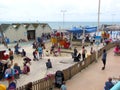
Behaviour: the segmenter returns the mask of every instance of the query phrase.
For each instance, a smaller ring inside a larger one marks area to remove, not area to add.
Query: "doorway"
[[[28,30],[27,32],[27,36],[28,40],[35,40],[35,30]]]

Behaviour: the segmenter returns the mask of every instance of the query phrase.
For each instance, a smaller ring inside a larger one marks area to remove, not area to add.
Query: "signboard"
[[[101,36],[96,36],[95,39],[95,44],[98,45],[100,44],[101,40]]]

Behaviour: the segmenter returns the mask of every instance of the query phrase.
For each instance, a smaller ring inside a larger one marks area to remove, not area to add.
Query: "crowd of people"
[[[33,42],[33,50],[34,48],[32,55],[33,55],[33,59],[32,59],[27,56],[27,52],[23,49],[25,48],[20,47],[18,42],[14,47],[14,52],[13,49],[9,48],[9,50],[8,48],[9,54],[4,54],[3,58],[4,57],[1,61],[0,59],[0,81],[5,80],[9,81],[8,82],[8,86],[12,83],[13,83],[15,79],[19,79],[22,74],[24,74],[28,75],[31,70],[30,69],[31,61],[34,60],[32,61],[37,61],[43,58],[43,49],[47,48],[45,47],[45,43],[43,41],[35,42],[37,41]],[[22,68],[19,64],[20,63],[15,63],[14,61],[15,57],[13,56],[21,57],[23,60],[23,64]],[[45,64],[47,69],[52,68],[52,63],[50,59],[48,59],[48,60]],[[46,52],[46,56],[48,56],[53,53],[55,56],[55,51],[54,53],[55,48],[51,48],[54,49],[49,51],[47,49]],[[60,48],[58,48],[59,53],[60,52]]]
[[[14,79],[19,79],[21,74],[25,74],[28,75],[31,70],[30,69],[31,61],[32,59],[27,56],[27,53],[23,48],[22,51],[18,50],[22,47],[19,46],[19,43],[17,43],[14,48],[16,50],[14,51],[13,52],[11,48],[7,49],[9,50],[9,56],[8,54],[9,62],[10,63],[6,62],[4,63],[0,62],[0,80],[3,80],[4,79],[8,81],[8,85],[11,85],[9,84],[13,83]],[[45,46],[45,43],[44,42],[40,40],[41,41],[37,42],[35,41],[33,44],[33,49],[34,49],[32,54],[33,56],[33,61],[38,61],[43,58],[43,49],[46,49],[45,54],[45,55],[49,57],[52,53],[55,56],[61,55],[61,48],[54,45],[51,46],[50,51],[49,49],[47,50]],[[85,60],[87,54],[87,50],[86,50],[85,46],[82,46],[82,52],[79,52],[75,46],[72,56],[74,58],[74,62],[77,62],[81,60]],[[14,54],[16,55],[20,55],[24,62],[23,64],[23,68],[22,70],[18,63],[14,63]],[[106,61],[107,55],[106,51],[104,48],[102,55],[102,59],[103,65],[102,70],[104,70],[106,65]],[[113,87],[112,82],[111,84],[112,79],[110,77],[108,81],[108,82],[105,83],[105,88],[105,90],[109,90],[110,89],[106,89],[106,88],[111,87],[109,88]],[[49,58],[45,64],[47,69],[52,68],[53,68],[52,63],[50,59]],[[66,90],[66,88],[65,83],[66,82],[62,82],[61,87],[60,86],[61,90]],[[93,54],[95,51],[91,45],[90,54]],[[29,83],[29,85],[32,85],[32,83]],[[63,88],[65,88],[65,89],[62,89]],[[13,69],[12,67],[13,65]],[[28,88],[27,86],[26,88]],[[92,43],[93,45],[93,42]]]

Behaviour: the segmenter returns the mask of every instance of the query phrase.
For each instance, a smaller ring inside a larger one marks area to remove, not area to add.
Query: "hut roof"
[[[23,26],[27,29],[28,28],[30,24],[28,23],[23,23]]]
[[[13,23],[12,26],[16,29],[18,29],[20,25],[20,23]]]
[[[39,24],[37,23],[33,23],[31,24],[35,27],[33,28],[37,28]]]
[[[0,26],[0,30],[4,31],[3,32],[11,25],[9,24],[1,24]]]

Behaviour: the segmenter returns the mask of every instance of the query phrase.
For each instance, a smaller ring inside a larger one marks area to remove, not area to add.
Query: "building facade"
[[[13,42],[21,40],[27,41],[32,40],[38,39],[37,38],[42,36],[43,32],[45,34],[52,33],[52,30],[50,26],[46,23],[14,23],[12,24],[1,24],[2,29],[1,27],[0,29],[1,33],[3,32],[4,33],[4,37],[9,39],[10,42]]]

